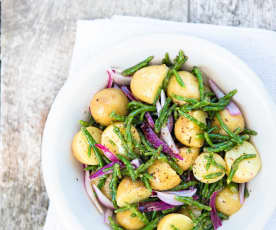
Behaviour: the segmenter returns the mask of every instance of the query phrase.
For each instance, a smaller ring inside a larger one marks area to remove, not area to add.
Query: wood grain
[[[0,230],[28,229],[42,229],[48,206],[48,200],[42,178],[40,166],[40,150],[41,136],[46,118],[53,100],[66,79],[68,74],[75,37],[76,23],[77,19],[91,19],[107,17],[117,14],[158,18],[186,22],[188,19],[193,22],[200,22],[239,26],[251,26],[272,29],[276,29],[275,0],[236,1],[190,0],[94,0],[2,0],[2,39],[1,43],[2,51],[3,76],[1,80],[0,158]]]
[[[203,23],[223,25],[235,26],[252,27],[268,29],[272,30],[276,30],[276,0],[190,0],[190,13],[189,20],[190,22]]]
[[[117,1],[111,0],[27,0],[3,0],[2,4],[3,10],[2,48],[3,56],[3,77],[1,83],[1,116],[0,127],[1,131],[0,140],[0,207],[1,211],[0,218],[0,230],[28,229],[42,229],[48,206],[48,200],[42,178],[40,166],[40,150],[41,136],[46,118],[53,100],[66,79],[68,74],[75,37],[76,21],[80,19],[109,17],[115,14],[123,14],[175,20],[180,21],[186,21],[188,7],[179,0],[173,1],[160,0],[156,1],[150,0],[136,1],[121,0]]]

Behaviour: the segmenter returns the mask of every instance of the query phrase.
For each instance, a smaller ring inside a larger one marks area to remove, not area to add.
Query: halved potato
[[[177,159],[177,163],[184,171],[189,169],[193,164],[195,160],[199,154],[200,149],[195,147],[183,147],[179,149],[179,155],[184,159],[182,160]]]
[[[229,174],[231,169],[232,165],[237,158],[244,154],[256,154],[256,158],[253,158],[241,161],[239,164],[238,169],[234,175],[232,179],[233,182],[240,183],[244,183],[249,181],[253,179],[258,173],[261,167],[261,160],[259,154],[255,148],[252,144],[244,140],[243,144],[237,146],[232,149],[225,154],[225,160],[226,164],[227,174]]]
[[[110,183],[112,178],[112,175],[109,175],[106,180],[104,185],[101,190],[105,196],[109,198],[110,200],[112,199],[111,194],[111,190],[109,186]],[[99,181],[101,177],[97,177],[90,182],[96,185],[98,185]]]
[[[89,145],[87,140],[85,136],[83,135],[81,131],[79,131],[74,137],[72,143],[72,148],[73,156],[80,162],[84,164],[91,165],[96,165],[99,163],[98,162],[94,153],[93,149],[91,149],[91,155],[89,158],[88,153],[88,149]],[[100,143],[102,132],[100,129],[90,126],[92,127],[87,127],[87,129],[88,131],[98,144],[99,143]]]
[[[222,169],[211,164],[208,170],[206,169],[207,161],[209,161],[205,158],[208,158],[210,155],[210,153],[201,153],[197,158],[193,166],[193,173],[197,180],[201,181],[203,183],[213,183],[220,180],[225,174],[225,170],[222,170]],[[214,153],[213,156],[213,160],[214,158],[215,162],[226,168],[225,162],[224,162],[223,158],[219,155]],[[217,173],[222,175],[218,175],[213,178],[206,178],[211,175],[215,175]]]
[[[142,68],[135,73],[132,78],[130,88],[135,97],[146,103],[153,104],[153,103],[158,91],[162,84],[164,78],[165,78],[168,71],[168,67],[167,66],[163,64],[164,65],[154,65]]]
[[[147,198],[151,195],[151,193],[144,185],[142,181],[132,181],[131,178],[127,177],[125,177],[120,183],[118,187],[117,192],[116,198],[118,206],[121,207],[126,206],[124,205],[135,203],[139,201],[143,200]]]
[[[129,210],[122,212],[118,212],[116,215],[116,217],[117,223],[126,229],[131,230],[137,230],[141,228],[145,225],[137,216],[132,216],[132,212]]]
[[[201,147],[204,143],[204,138],[203,138],[198,135],[203,133],[200,127],[192,121],[183,116],[180,116],[177,121],[176,121],[174,130],[176,138],[183,144],[187,146],[194,147]],[[192,116],[199,121],[203,123],[206,123],[206,118],[207,116],[205,112],[198,110],[188,113]]]
[[[229,216],[232,215],[238,211],[242,206],[241,202],[240,204],[239,192],[237,191],[232,191],[227,187],[224,188],[224,189],[217,194],[216,201],[216,209],[221,212]]]
[[[219,112],[219,113],[223,121],[232,132],[239,128],[242,130],[244,129],[245,125],[245,123],[244,118],[242,114],[238,115],[231,115],[227,109],[225,109]],[[216,126],[220,128],[218,132],[221,134],[225,135],[226,133],[220,126],[219,122],[216,117],[211,125]]]
[[[173,188],[179,184],[180,184],[181,180],[180,178],[175,171],[171,168],[169,164],[165,162],[160,160],[156,160],[153,165],[151,165],[148,169],[148,173],[154,177],[151,179],[150,180],[151,187],[155,190],[160,190],[160,191],[164,190],[168,190],[172,188]]]
[[[198,82],[196,78],[192,73],[185,71],[181,71],[179,72],[178,72],[184,83],[185,87],[180,86],[178,82],[177,81],[175,76],[172,76],[169,82],[167,89],[167,93],[169,97],[171,97],[174,102],[178,104],[182,105],[186,103],[185,101],[181,101],[174,98],[174,95],[190,98],[199,99],[200,97]]]
[[[115,154],[120,154],[124,155],[128,154],[124,151],[123,145],[120,139],[116,133],[114,131],[114,127],[118,127],[123,135],[125,134],[126,129],[123,122],[117,122],[113,124],[106,127],[102,134],[101,139],[101,144],[105,146],[111,151]],[[137,130],[133,125],[131,128],[131,132],[133,137],[136,141],[136,142],[140,143],[140,138],[139,134]]]
[[[173,225],[176,229],[181,230],[192,230],[193,226],[193,222],[190,218],[185,215],[177,213],[172,213],[163,217],[158,224],[157,229],[158,230],[174,230]]]
[[[124,94],[120,89],[112,88],[107,88],[102,90],[95,94],[90,104],[90,110],[92,115],[95,120],[96,121],[102,125],[106,126],[112,123],[113,119],[109,116],[113,112],[120,115],[126,115],[128,112],[128,106],[127,108],[128,101],[127,97]]]

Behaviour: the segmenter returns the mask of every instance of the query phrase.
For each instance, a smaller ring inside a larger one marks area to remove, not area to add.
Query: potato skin
[[[72,143],[72,148],[73,156],[80,162],[84,164],[91,165],[96,165],[99,163],[98,162],[94,153],[93,149],[91,149],[91,155],[89,158],[88,153],[88,149],[89,145],[86,138],[82,133],[80,130],[74,137]],[[102,132],[100,129],[90,126],[92,127],[87,127],[88,132],[90,133],[97,143],[100,143]]]
[[[181,160],[177,159],[177,163],[184,171],[189,169],[193,164],[195,160],[199,154],[200,149],[195,147],[189,147],[191,148],[185,147],[183,147],[179,149],[179,155],[182,156],[183,160]]]
[[[227,109],[225,109],[219,112],[219,113],[223,121],[232,132],[236,129],[239,128],[242,130],[244,129],[245,125],[245,123],[244,118],[242,114],[238,115],[231,115]],[[221,128],[219,123],[217,119],[216,117],[211,125],[216,126],[220,128],[218,132],[221,134],[226,135],[226,132]]]
[[[168,96],[172,98],[173,102],[178,103],[176,104],[182,105],[186,103],[185,101],[181,101],[174,98],[174,95],[176,95],[189,98],[199,99],[200,97],[198,82],[196,78],[192,73],[185,71],[182,71],[178,72],[184,83],[185,87],[180,86],[176,79],[177,78],[173,75],[170,80],[167,88],[167,92]]]
[[[165,78],[168,71],[168,67],[167,66],[163,64],[164,65],[154,65],[145,67],[139,70],[133,75],[130,86],[132,92],[134,96],[144,102],[151,104],[153,104],[155,98],[157,94],[158,90],[161,86],[164,78]]]
[[[116,219],[117,223],[126,229],[131,230],[137,230],[141,228],[145,225],[137,216],[133,217],[131,216],[132,212],[129,210],[122,212],[118,212],[116,215]]]
[[[239,164],[238,169],[234,175],[232,181],[238,183],[244,183],[249,181],[253,179],[258,173],[261,167],[261,160],[259,154],[255,148],[252,144],[244,140],[243,144],[237,146],[232,149],[225,154],[225,158],[227,174],[229,174],[231,169],[232,165],[236,159],[245,153],[246,154],[256,154],[256,158],[249,159],[241,161]]]
[[[175,187],[176,186],[181,183],[181,179],[180,178],[176,173],[170,166],[169,164],[165,162],[160,160],[156,160],[153,165],[151,165],[148,169],[148,173],[153,176],[153,179],[150,179],[150,182],[152,189],[161,191],[166,190],[168,190]]]
[[[204,138],[199,137],[198,134],[202,134],[202,131],[199,126],[195,124],[195,123],[188,119],[183,116],[180,116],[176,122],[175,125],[174,130],[176,138],[183,144],[187,146],[193,147],[197,147],[199,148],[203,146],[204,142]],[[198,110],[188,113],[199,121],[206,124],[206,118],[207,116],[205,112]]]
[[[192,230],[193,226],[193,222],[188,216],[178,213],[172,213],[163,217],[158,224],[157,229],[158,230],[172,230],[171,224],[172,225],[173,225],[179,230]]]
[[[125,177],[120,183],[117,190],[116,200],[119,207],[122,207],[128,204],[135,203],[139,201],[143,200],[147,198],[151,195],[151,193],[144,185],[142,181],[137,181],[133,182],[130,177]]]
[[[114,131],[114,128],[115,126],[119,128],[122,134],[124,134],[126,130],[126,129],[123,122],[117,122],[113,124],[112,124],[105,128],[105,129],[102,134],[101,139],[101,144],[105,146],[111,151],[115,154],[119,154],[126,155],[122,143],[120,139]],[[135,140],[139,143],[140,143],[140,138],[139,134],[137,130],[133,125],[131,128],[131,130],[132,134]]]
[[[104,185],[101,190],[105,196],[111,200],[112,199],[111,194],[111,190],[109,186],[110,183],[112,178],[112,175],[109,175],[106,180]],[[96,177],[98,178],[93,179],[91,183],[96,184],[94,185],[98,185],[99,181],[101,177]]]
[[[238,191],[232,191],[227,187],[224,188],[224,189],[217,194],[216,201],[216,209],[221,212],[229,216],[232,215],[238,211],[242,206],[242,204],[240,202],[239,195]]]
[[[225,173],[223,170],[212,165],[211,164],[208,170],[206,170],[207,159],[204,157],[208,157],[210,153],[202,153],[197,157],[193,166],[193,173],[197,180],[201,181],[203,183],[213,183],[220,180],[225,174]],[[224,160],[220,155],[214,153],[213,158],[217,163],[222,165],[222,166],[226,167]],[[219,173],[217,172],[222,172],[222,175],[212,179],[209,179],[203,178],[207,175],[213,173]]]
[[[106,126],[112,123],[112,119],[110,115],[113,111],[118,114],[121,115],[126,115],[128,111],[127,104],[128,104],[128,100],[127,98],[120,89],[112,88],[106,88],[96,93],[91,101],[90,106],[90,110],[92,115],[96,122],[100,123],[102,125]]]

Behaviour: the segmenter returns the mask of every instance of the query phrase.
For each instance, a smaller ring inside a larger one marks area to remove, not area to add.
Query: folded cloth
[[[264,83],[270,94],[276,103],[276,33],[271,31],[256,29],[230,27],[201,24],[184,23],[145,18],[122,16],[114,16],[110,19],[86,20],[78,20],[77,27],[76,40],[72,59],[69,77],[78,76],[78,73],[95,58],[98,54],[119,42],[121,42],[135,36],[144,35],[151,33],[176,33],[195,36],[208,40],[224,47],[240,58],[249,65],[250,68],[254,70]],[[49,209],[45,225],[44,230],[63,230],[62,223],[59,223],[53,206],[51,205]],[[276,209],[274,214],[265,228],[265,230],[271,230],[276,229]]]

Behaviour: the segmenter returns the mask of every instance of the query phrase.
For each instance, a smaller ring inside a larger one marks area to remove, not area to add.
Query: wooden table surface
[[[76,24],[77,19],[91,19],[109,17],[115,14],[150,17],[185,22],[206,23],[248,27],[255,27],[276,30],[276,0],[104,0],[2,0],[2,72],[1,89],[0,162],[0,229],[14,230],[21,229],[42,229],[48,206],[48,200],[41,173],[40,160],[40,152],[41,136],[46,118],[53,100],[67,77],[75,38]]]

